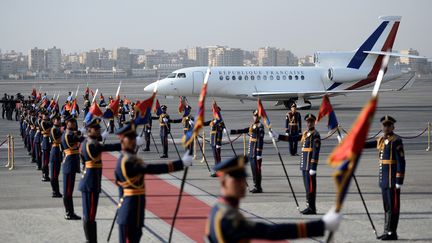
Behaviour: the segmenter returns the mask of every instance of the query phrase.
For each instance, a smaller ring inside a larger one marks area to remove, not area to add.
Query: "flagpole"
[[[286,177],[291,191],[295,202],[296,204],[297,210],[300,211],[299,205],[294,191],[288,174],[285,166],[283,160],[276,142],[274,137],[272,135],[272,141],[273,145],[276,150],[280,161],[284,172]],[[269,126],[269,131],[272,132],[272,130]]]
[[[379,93],[380,86],[381,86],[384,75],[389,61],[390,56],[386,55],[385,55],[378,74],[375,83],[372,93],[372,98],[377,98]],[[332,240],[334,232],[332,231],[330,231],[326,241],[328,243]],[[340,209],[340,207],[335,209],[336,212],[340,212],[341,207]],[[354,174],[353,172],[353,176],[354,178]]]
[[[180,205],[184,187],[187,176],[188,171],[188,167],[187,166],[184,170],[183,176],[182,178],[180,190],[177,203],[176,208],[173,219],[170,231],[169,238],[168,242],[171,243],[173,230],[174,230],[175,220],[176,220]],[[210,68],[208,68],[205,76],[203,85],[207,85],[210,73]],[[193,151],[190,145],[189,154],[190,155],[194,154],[193,153]],[[201,97],[199,98],[205,99],[205,97]],[[201,146],[200,144],[201,152],[202,150]],[[178,152],[177,148],[176,146],[177,154]],[[172,139],[172,136],[170,132],[171,137]],[[173,141],[174,143],[174,138]]]
[[[361,199],[367,215],[373,229],[375,236],[378,238],[377,232],[374,224],[371,217],[367,206],[363,197],[363,195],[357,180],[354,172],[352,175],[352,176],[356,186]],[[340,130],[339,126],[335,129],[337,129],[339,143],[341,143],[341,139],[343,138]]]
[[[157,146],[153,135],[151,131],[150,134],[150,135],[152,139],[154,145],[158,154],[159,157],[160,155],[160,154]]]

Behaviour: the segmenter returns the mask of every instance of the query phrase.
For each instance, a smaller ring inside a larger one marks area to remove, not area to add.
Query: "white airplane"
[[[400,54],[392,51],[393,44],[395,40],[401,18],[400,16],[385,16],[378,18],[382,21],[378,27],[357,50],[346,52],[315,52],[314,57],[315,66],[311,67],[276,66],[270,67],[233,67],[229,66],[221,67],[211,67],[211,73],[209,77],[207,91],[209,96],[247,100],[255,100],[259,97],[263,100],[277,101],[277,105],[283,104],[289,108],[294,101],[299,108],[310,109],[311,105],[310,99],[320,99],[324,94],[333,95],[338,95],[356,92],[363,92],[371,90],[360,89],[373,85],[381,65],[384,55],[395,57],[425,58],[417,56]],[[199,96],[207,67],[191,67],[177,70],[158,82],[158,94],[169,96]],[[394,58],[391,58],[383,81],[388,81],[400,77],[403,73],[396,64]],[[413,75],[401,89],[408,87],[414,82]],[[152,92],[156,82],[145,87],[145,91]]]

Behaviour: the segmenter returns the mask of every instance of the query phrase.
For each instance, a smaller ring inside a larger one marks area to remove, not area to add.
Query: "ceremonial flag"
[[[94,117],[101,117],[103,114],[99,106],[96,102],[94,102],[89,109],[89,110],[84,120],[85,123],[87,123],[91,121]]]
[[[269,117],[268,117],[262,104],[260,99],[258,97],[258,105],[257,109],[258,111],[258,115],[263,119],[264,123],[267,127],[268,128],[270,129],[271,127],[271,125]]]
[[[135,122],[136,125],[145,124],[149,123],[151,118],[151,111],[156,93],[152,93],[154,94],[149,98],[141,102],[139,100],[135,106],[135,111],[137,112],[137,116]]]
[[[324,95],[317,118],[316,123],[317,123],[323,118],[328,115],[329,116],[328,125],[328,129],[331,130],[335,129],[338,125],[338,122],[335,113],[327,95]]]
[[[111,119],[118,115],[119,105],[120,100],[118,96],[117,95],[116,100],[111,100],[110,103],[106,109],[106,110],[103,115],[103,118],[107,119]]]
[[[36,89],[34,88],[33,87],[31,95],[33,99],[36,99],[37,93]]]
[[[90,91],[90,90],[88,86],[87,86],[85,90],[85,96],[87,96],[88,98]]]
[[[340,211],[343,202],[346,196],[352,176],[356,168],[363,149],[376,108],[377,102],[377,97],[373,97],[363,108],[356,120],[347,136],[343,140],[333,151],[328,158],[328,162],[333,168],[337,168],[333,175],[336,186],[336,212]]]
[[[200,130],[203,126],[204,118],[205,104],[205,100],[207,92],[207,84],[210,73],[210,69],[207,69],[207,70],[202,88],[200,93],[198,106],[193,128],[188,131],[183,135],[182,142],[184,147],[188,146],[193,142],[194,138],[198,135]]]
[[[38,93],[37,97],[36,95],[35,103],[38,103],[41,99],[41,93]]]
[[[78,112],[77,99],[74,99],[73,103],[72,101],[71,111],[71,115],[76,116],[78,116]]]
[[[56,106],[56,102],[53,98],[50,102],[50,103],[47,109],[49,112]]]
[[[220,112],[219,107],[216,102],[217,101],[213,101],[212,107],[212,111],[214,119],[221,121],[223,120]]]
[[[159,102],[157,98],[156,100],[156,104],[153,110],[156,114],[158,116],[160,116],[162,114],[162,110]]]
[[[186,101],[184,96],[180,96],[179,99],[178,112],[181,113],[185,110],[186,105]]]

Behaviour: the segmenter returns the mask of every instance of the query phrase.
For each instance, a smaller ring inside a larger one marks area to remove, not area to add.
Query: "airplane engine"
[[[326,75],[328,79],[334,82],[342,83],[346,82],[350,82],[367,78],[368,74],[364,71],[356,69],[348,68],[329,68]]]

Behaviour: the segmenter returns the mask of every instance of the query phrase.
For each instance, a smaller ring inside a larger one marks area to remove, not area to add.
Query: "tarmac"
[[[52,198],[50,184],[41,181],[41,172],[36,170],[35,164],[30,163],[19,134],[19,122],[0,119],[0,144],[9,133],[15,137],[15,168],[11,171],[4,167],[7,160],[7,150],[4,144],[0,149],[0,242],[85,242],[82,221],[65,221],[62,199]],[[427,132],[417,137],[432,120],[432,80],[417,80],[410,89],[400,92],[384,92],[380,95],[378,107],[369,135],[374,136],[380,129],[379,118],[387,113],[397,119],[395,132],[403,137],[407,164],[404,183],[401,194],[401,212],[398,231],[400,242],[432,242],[432,190],[430,186],[432,170],[432,152],[426,150],[428,146]],[[326,118],[316,126],[323,139],[317,178],[317,203],[318,215],[306,216],[299,214],[276,152],[267,134],[265,138],[266,143],[263,152],[263,194],[248,194],[241,204],[241,209],[248,218],[269,223],[290,222],[318,219],[335,204],[335,188],[332,177],[333,170],[326,162],[329,154],[337,143],[336,135],[327,138]],[[198,151],[194,165],[189,169],[185,191],[177,220],[172,242],[203,242],[205,223],[211,207],[216,201],[219,191],[218,180],[209,176],[206,164],[200,162],[203,155]],[[145,226],[141,242],[167,242],[172,218],[183,172],[176,172],[171,174],[146,177],[147,202]],[[43,80],[38,82],[23,80],[12,81],[0,80],[1,93],[29,95],[33,86],[50,95],[60,93],[60,101],[65,101],[68,91],[76,91],[78,83],[81,87],[78,96],[82,107],[82,96],[86,85],[93,89],[99,88],[107,100],[110,94],[114,96],[119,80]],[[344,219],[339,229],[334,235],[334,242],[373,242],[377,241],[356,187],[353,182],[342,209]],[[378,185],[378,155],[375,149],[364,150],[356,172],[357,179],[378,234],[382,233],[384,216],[380,189]],[[113,172],[118,152],[104,154],[104,175],[96,220],[98,224],[98,241],[106,241],[115,213],[119,192],[113,182]],[[256,102],[215,98],[222,110],[222,114],[228,129],[240,129],[249,125]],[[370,95],[365,92],[330,98],[340,124],[347,131]],[[305,195],[299,167],[300,156],[289,156],[287,143],[278,142],[285,166],[301,209],[305,208]],[[122,81],[121,96],[126,95],[130,100],[145,99],[151,95],[143,93],[143,88],[153,80],[127,79]],[[272,102],[263,102],[274,130],[280,133],[284,132],[286,108],[280,106],[275,107]],[[159,102],[168,106],[168,112],[173,119],[181,116],[177,111],[178,97],[168,97],[158,96]],[[152,142],[150,152],[138,152],[149,163],[168,161],[160,158]],[[181,156],[183,150],[181,146],[182,129],[179,124],[172,124],[172,133]],[[76,189],[81,175],[77,175],[74,197],[75,212],[82,216],[81,193]],[[237,154],[244,153],[243,138],[232,135]],[[317,114],[321,100],[312,100],[312,110],[300,111],[303,117],[306,113]],[[154,122],[152,131],[159,150],[161,149],[158,123]],[[403,79],[384,83],[383,88],[398,88],[404,83]],[[232,156],[233,152],[229,144],[224,144],[222,151],[222,159]],[[326,236],[292,241],[299,242],[325,242]],[[210,147],[206,144],[205,153],[210,167],[214,164]],[[173,160],[179,158],[171,141],[168,156]],[[206,120],[210,118],[212,97],[207,97]],[[115,225],[110,242],[118,242],[118,229]],[[189,101],[194,113],[197,106],[197,98],[190,97]],[[111,134],[107,142],[117,142],[117,137]],[[62,177],[59,183],[62,189]],[[252,178],[247,181],[252,185]]]

